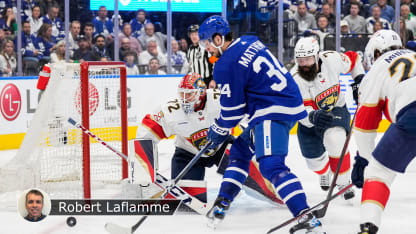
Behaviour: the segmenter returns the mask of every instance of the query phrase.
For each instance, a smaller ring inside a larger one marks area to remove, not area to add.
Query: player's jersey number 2
[[[274,83],[270,86],[272,90],[280,92],[281,91],[287,86],[287,81],[285,75],[288,72],[286,68],[280,65],[278,61],[274,56],[269,50],[266,50],[269,55],[272,59],[274,64],[279,68],[277,69],[275,68],[271,62],[266,57],[262,56],[258,56],[254,62],[253,63],[253,70],[257,73],[259,73],[262,68],[260,65],[264,63],[268,67],[268,71],[265,73],[267,74],[269,78],[275,77],[282,82],[278,83],[280,84]]]
[[[397,67],[401,65],[405,67],[404,68],[400,77],[399,82],[405,81],[407,79],[411,77],[411,75],[415,73],[415,71],[412,71],[413,66],[416,61],[416,55],[412,55],[414,56],[411,58],[404,57],[400,58],[393,62],[393,64],[389,67],[390,77],[391,77],[395,76],[397,71]]]

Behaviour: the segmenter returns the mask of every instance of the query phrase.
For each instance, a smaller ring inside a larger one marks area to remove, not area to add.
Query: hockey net
[[[67,119],[71,117],[102,139],[120,151],[127,155],[127,93],[125,64],[118,62],[85,62],[81,64],[51,64],[51,76],[47,87],[42,96],[36,111],[21,146],[16,155],[6,166],[0,169],[0,192],[20,190],[36,187],[42,189],[48,193],[51,198],[106,198],[111,195],[106,192],[106,188],[119,185],[122,179],[127,177],[127,164],[119,157],[77,128],[68,123]]]

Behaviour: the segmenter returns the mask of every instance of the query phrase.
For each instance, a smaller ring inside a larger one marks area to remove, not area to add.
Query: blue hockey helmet
[[[228,23],[227,20],[222,17],[218,15],[213,15],[206,19],[201,25],[198,32],[199,32],[199,37],[201,41],[208,40],[208,41],[212,41],[212,36],[217,33],[223,36],[230,32],[230,28]]]

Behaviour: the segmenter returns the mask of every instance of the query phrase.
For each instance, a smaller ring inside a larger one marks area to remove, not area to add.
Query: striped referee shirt
[[[208,87],[210,81],[212,80],[213,76],[212,77],[213,68],[212,64],[209,62],[209,58],[208,54],[210,54],[204,49],[206,48],[199,46],[201,45],[196,45],[196,46],[192,44],[189,48],[187,52],[187,58],[190,65],[190,68],[191,72],[195,72],[199,74],[203,77],[204,81]]]

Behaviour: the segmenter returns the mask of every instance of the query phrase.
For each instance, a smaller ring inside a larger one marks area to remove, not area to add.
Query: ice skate
[[[348,189],[343,195],[345,200],[347,201],[353,198],[354,198],[355,194],[355,193],[352,187]],[[338,190],[340,190],[344,189],[347,185],[337,185]]]
[[[319,175],[320,179],[320,186],[323,191],[328,191],[330,186],[331,180],[331,173],[329,169],[327,172],[321,175]]]
[[[298,234],[302,233],[313,234],[325,234],[327,233],[322,230],[322,225],[320,221],[311,213],[308,214],[299,219],[298,223],[289,230],[290,234]]]
[[[229,208],[231,201],[222,197],[218,197],[214,203],[213,207],[209,210],[206,216],[208,218],[208,222],[207,225],[212,228],[214,229],[223,221],[226,212]]]
[[[378,227],[375,225],[371,223],[367,223],[369,222],[362,224],[360,224],[360,229],[361,231],[357,233],[359,234],[376,234],[378,230]]]

